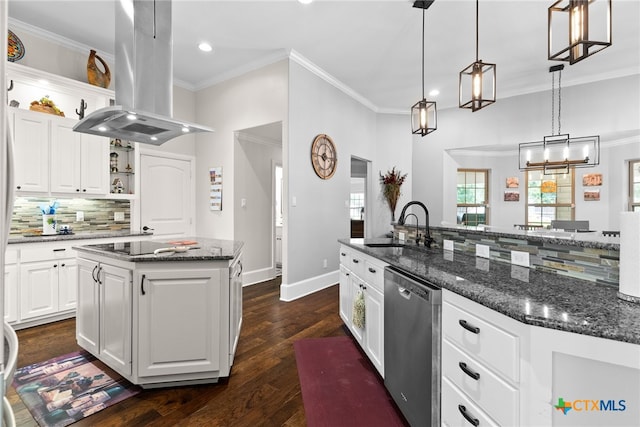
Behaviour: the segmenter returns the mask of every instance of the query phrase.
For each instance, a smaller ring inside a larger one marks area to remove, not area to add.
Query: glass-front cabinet
[[[110,176],[110,193],[119,197],[127,198],[135,194],[135,143],[126,140],[116,139],[111,139],[110,144],[109,166]]]

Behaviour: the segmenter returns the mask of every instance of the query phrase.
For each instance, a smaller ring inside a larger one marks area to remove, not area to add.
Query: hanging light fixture
[[[430,7],[434,0],[428,0],[424,1],[415,1],[412,7],[421,8],[423,12],[422,31],[422,99],[411,107],[412,134],[419,134],[423,137],[437,129],[437,117],[436,102],[427,101],[425,97],[424,82],[424,54],[425,50],[424,46],[425,34],[425,11]]]
[[[611,15],[612,0],[558,0],[548,8],[548,60],[568,61],[572,65],[611,45],[612,24]]]
[[[496,64],[485,63],[478,59],[479,29],[478,31],[479,11],[479,2],[476,0],[476,44],[475,46],[476,58],[475,62],[470,65],[459,73],[459,107],[470,109],[474,112],[495,102],[496,98]],[[464,93],[470,94],[469,98],[464,98]]]
[[[543,137],[543,141],[524,143],[519,144],[519,164],[520,170],[542,170],[545,175],[569,172],[570,167],[593,167],[599,164],[600,144],[599,136],[580,137],[572,138],[567,134],[561,134],[561,78],[564,65],[557,65],[549,68],[550,73],[559,72],[558,85],[558,131],[554,134],[555,128],[555,74],[552,74],[552,104],[551,135]]]

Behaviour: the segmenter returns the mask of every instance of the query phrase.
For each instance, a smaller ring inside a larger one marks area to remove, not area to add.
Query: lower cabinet
[[[137,363],[139,377],[165,375],[184,374],[203,371],[219,371],[221,366],[221,349],[221,345],[228,342],[228,329],[225,334],[221,327],[220,318],[222,312],[228,313],[229,308],[227,294],[222,288],[223,284],[220,269],[179,269],[168,271],[140,270],[136,272],[137,314],[138,320],[137,341],[138,346]]]
[[[4,291],[4,321],[11,323],[18,321],[18,299],[17,295],[18,289],[18,268],[16,264],[17,260],[17,255],[16,251],[7,250],[5,254]]]
[[[78,302],[76,318],[76,337],[79,345],[89,351],[122,375],[129,376],[132,372],[132,346],[131,341],[132,319],[132,270],[80,258],[78,262]]]
[[[341,262],[340,271],[340,315],[342,319],[380,374],[384,378],[384,268],[386,264],[365,254],[343,246],[340,250],[340,258]],[[361,293],[364,299],[365,315],[364,327],[360,328],[353,323],[353,308],[355,300]],[[366,281],[361,277],[367,277]]]

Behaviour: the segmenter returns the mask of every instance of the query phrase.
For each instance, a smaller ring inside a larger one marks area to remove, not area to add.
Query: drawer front
[[[351,264],[350,266],[351,258],[350,260],[351,250],[347,247],[343,245],[342,245],[339,250],[339,263],[343,265],[349,269],[351,269]]]
[[[510,381],[517,383],[519,379],[519,341],[518,337],[493,324],[486,321],[454,305],[443,301],[442,318],[442,334],[468,354],[472,354],[478,360]]]
[[[76,258],[76,251],[72,249],[72,245],[60,245],[44,248],[22,249],[21,251],[20,258],[21,262],[35,262],[39,261],[60,259],[67,258]]]
[[[365,255],[357,251],[351,251],[348,255],[346,264],[344,265],[348,268],[354,273],[361,278],[364,278],[365,265],[365,261],[366,257]]]
[[[366,257],[364,261],[364,269],[365,279],[367,283],[371,286],[375,287],[380,292],[384,293],[384,268],[386,264],[381,262],[374,258]]]
[[[442,348],[442,374],[462,391],[475,403],[501,425],[506,426],[513,426],[518,425],[519,403],[519,391],[499,378],[483,365],[465,354],[445,339]]]
[[[473,427],[472,420],[478,420],[477,425],[481,427],[488,426],[492,426],[497,427],[498,425],[476,405],[472,402],[450,382],[447,378],[443,378],[442,388],[441,420],[443,425],[451,427]],[[468,416],[470,420],[467,420],[462,412]],[[518,423],[514,424],[508,424],[512,426],[520,425]]]

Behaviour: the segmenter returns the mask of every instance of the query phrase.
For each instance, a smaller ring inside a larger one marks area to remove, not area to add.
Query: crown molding
[[[240,131],[235,132],[237,138],[242,141],[264,145],[273,147],[277,147],[282,148],[282,141],[255,135],[247,133]]]

